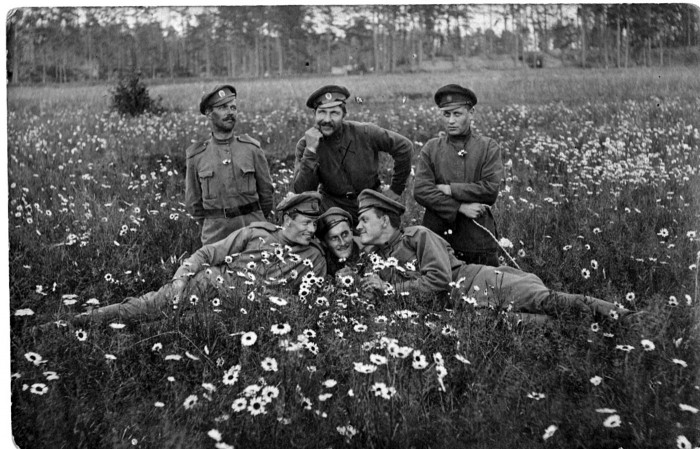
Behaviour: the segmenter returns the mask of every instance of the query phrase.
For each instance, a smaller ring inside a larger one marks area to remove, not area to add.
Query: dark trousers
[[[455,251],[455,256],[460,260],[468,264],[475,264],[491,266],[498,267],[500,264],[498,258],[498,252],[496,251],[485,253]]]

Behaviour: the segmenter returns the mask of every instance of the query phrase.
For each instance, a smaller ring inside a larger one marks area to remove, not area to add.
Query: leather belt
[[[255,201],[241,206],[218,209],[205,209],[201,212],[204,218],[232,218],[251,213],[260,210],[259,202]]]

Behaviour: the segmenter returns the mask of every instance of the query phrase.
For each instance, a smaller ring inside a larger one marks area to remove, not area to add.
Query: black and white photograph
[[[4,274],[5,369],[3,447],[199,449],[277,448],[700,449],[700,6],[693,3],[252,3],[195,5],[174,3],[161,5],[6,5],[5,155],[2,188],[7,194]]]

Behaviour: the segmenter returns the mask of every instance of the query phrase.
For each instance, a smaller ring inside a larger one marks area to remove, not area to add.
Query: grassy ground
[[[330,287],[304,300],[286,291],[270,292],[255,284],[256,301],[238,298],[246,314],[213,314],[202,300],[193,318],[178,317],[142,326],[63,328],[33,336],[28,329],[35,324],[155,289],[173,276],[179,256],[197,249],[197,227],[184,211],[184,147],[206,134],[206,120],[195,111],[200,94],[210,83],[152,86],[170,112],[158,117],[123,118],[107,113],[109,86],[8,89],[9,266],[12,432],[19,447],[358,447],[625,447],[691,447],[700,445],[698,355],[698,284],[700,167],[700,79],[689,69],[657,71],[582,71],[552,70],[236,82],[240,94],[238,130],[260,139],[269,158],[279,198],[287,192],[291,174],[291,150],[309,124],[310,114],[302,105],[307,94],[326,82],[345,84],[360,100],[348,107],[351,119],[371,121],[404,134],[419,148],[440,130],[431,97],[438,86],[452,81],[472,86],[480,97],[474,127],[501,143],[509,178],[495,209],[500,234],[514,242],[509,252],[523,269],[536,273],[552,288],[589,294],[651,312],[651,318],[633,329],[571,317],[540,327],[511,327],[497,312],[472,310],[464,303],[446,311],[419,297],[371,298],[348,296]],[[422,212],[408,189],[405,224],[419,223]],[[241,345],[241,332],[255,332],[259,340],[251,347]],[[290,333],[274,335],[272,325],[289,323]],[[270,294],[287,299],[287,305],[271,308]],[[377,367],[371,374],[357,371],[356,362]]]

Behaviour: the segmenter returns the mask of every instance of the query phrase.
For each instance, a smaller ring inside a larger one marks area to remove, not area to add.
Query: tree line
[[[10,11],[7,22],[7,74],[9,83],[57,83],[110,80],[134,68],[151,78],[225,77],[232,78],[301,75],[305,74],[416,71],[437,60],[453,61],[472,57],[509,59],[514,66],[539,66],[546,57],[581,67],[618,67],[666,65],[680,62],[699,63],[700,9],[690,4],[571,4],[433,5],[404,5],[312,6],[307,5],[191,7],[103,7],[21,8]]]

